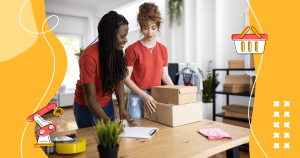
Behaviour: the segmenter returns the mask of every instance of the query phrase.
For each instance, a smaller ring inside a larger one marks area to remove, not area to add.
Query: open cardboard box
[[[175,86],[170,85],[166,85],[164,86],[155,86],[151,88],[151,94],[155,101],[163,103],[167,103],[177,105],[192,103],[198,102],[197,101],[197,87],[195,86],[181,86],[173,85]]]
[[[150,120],[157,122],[174,127],[186,124],[195,122],[202,121],[203,117],[202,102],[191,103],[182,105],[173,105],[162,103],[156,102],[156,106],[155,111],[156,112],[150,113],[146,104],[144,104],[144,118]]]

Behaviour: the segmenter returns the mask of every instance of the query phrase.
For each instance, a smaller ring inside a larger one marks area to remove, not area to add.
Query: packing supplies
[[[223,92],[232,93],[236,93],[249,92],[249,85],[251,84],[223,84]]]
[[[151,113],[148,110],[148,108],[146,104],[144,104],[144,118],[150,120],[157,122],[174,127],[190,123],[201,121],[203,120],[202,102],[191,103],[187,104],[179,105],[173,105],[162,103],[156,102],[155,105],[156,105],[155,112]]]
[[[229,69],[243,69],[244,67],[244,60],[230,60],[228,61],[229,67]]]
[[[79,138],[75,138],[76,140],[77,141],[69,142],[57,142],[55,143],[56,153],[61,154],[73,154],[80,153],[86,151],[86,139]]]
[[[167,85],[163,86],[155,86],[151,88],[151,94],[155,101],[156,100],[158,102],[179,105],[191,103],[196,103],[197,101],[197,87],[195,86],[188,86]]]

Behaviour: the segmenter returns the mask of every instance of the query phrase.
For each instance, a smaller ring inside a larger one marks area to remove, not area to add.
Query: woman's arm
[[[124,86],[123,81],[122,81],[118,83],[115,90],[116,95],[119,107],[119,112],[120,118],[121,120],[126,119],[130,127],[137,127],[137,125],[134,121],[131,116],[127,111],[125,108],[125,101],[124,90]]]
[[[155,112],[154,108],[156,108],[155,103],[156,102],[153,98],[153,97],[147,94],[140,89],[130,78],[133,70],[133,66],[129,66],[127,67],[129,72],[128,76],[124,79],[124,84],[131,90],[135,93],[140,96],[144,99],[144,101],[148,107],[149,110],[152,114],[152,111]]]
[[[105,113],[102,108],[99,104],[96,99],[96,92],[95,83],[90,83],[92,84],[83,84],[83,89],[84,97],[88,107],[91,111],[99,120],[103,119],[104,122],[110,118],[105,114]]]
[[[162,81],[167,85],[174,85],[168,73],[168,66],[164,66],[166,67],[163,67],[162,74]]]

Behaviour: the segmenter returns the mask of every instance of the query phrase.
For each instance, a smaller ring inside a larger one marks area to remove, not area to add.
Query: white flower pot
[[[203,103],[203,119],[205,119],[212,120],[213,118],[212,109],[213,111],[213,103],[212,102],[210,103]]]

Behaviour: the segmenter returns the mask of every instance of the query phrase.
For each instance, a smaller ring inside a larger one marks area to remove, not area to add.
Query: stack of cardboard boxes
[[[222,109],[225,110],[224,116],[229,117],[238,118],[247,120],[248,118],[248,107],[247,105],[231,104],[232,105],[223,106]],[[245,122],[237,121],[229,119],[223,118],[223,123],[225,123],[230,124],[247,128],[250,128],[249,123]],[[249,119],[251,119],[252,115],[253,107],[250,107],[249,110]]]
[[[144,104],[144,118],[150,120],[174,127],[186,124],[195,122],[202,121],[202,102],[197,102],[197,86],[176,86],[166,85],[164,86],[156,86],[151,88],[151,95],[157,102],[155,103],[156,107],[155,112],[150,113],[146,104]]]
[[[225,78],[225,84],[223,86],[223,91],[229,93],[236,93],[249,92],[250,80],[250,76],[248,75],[226,75]]]

